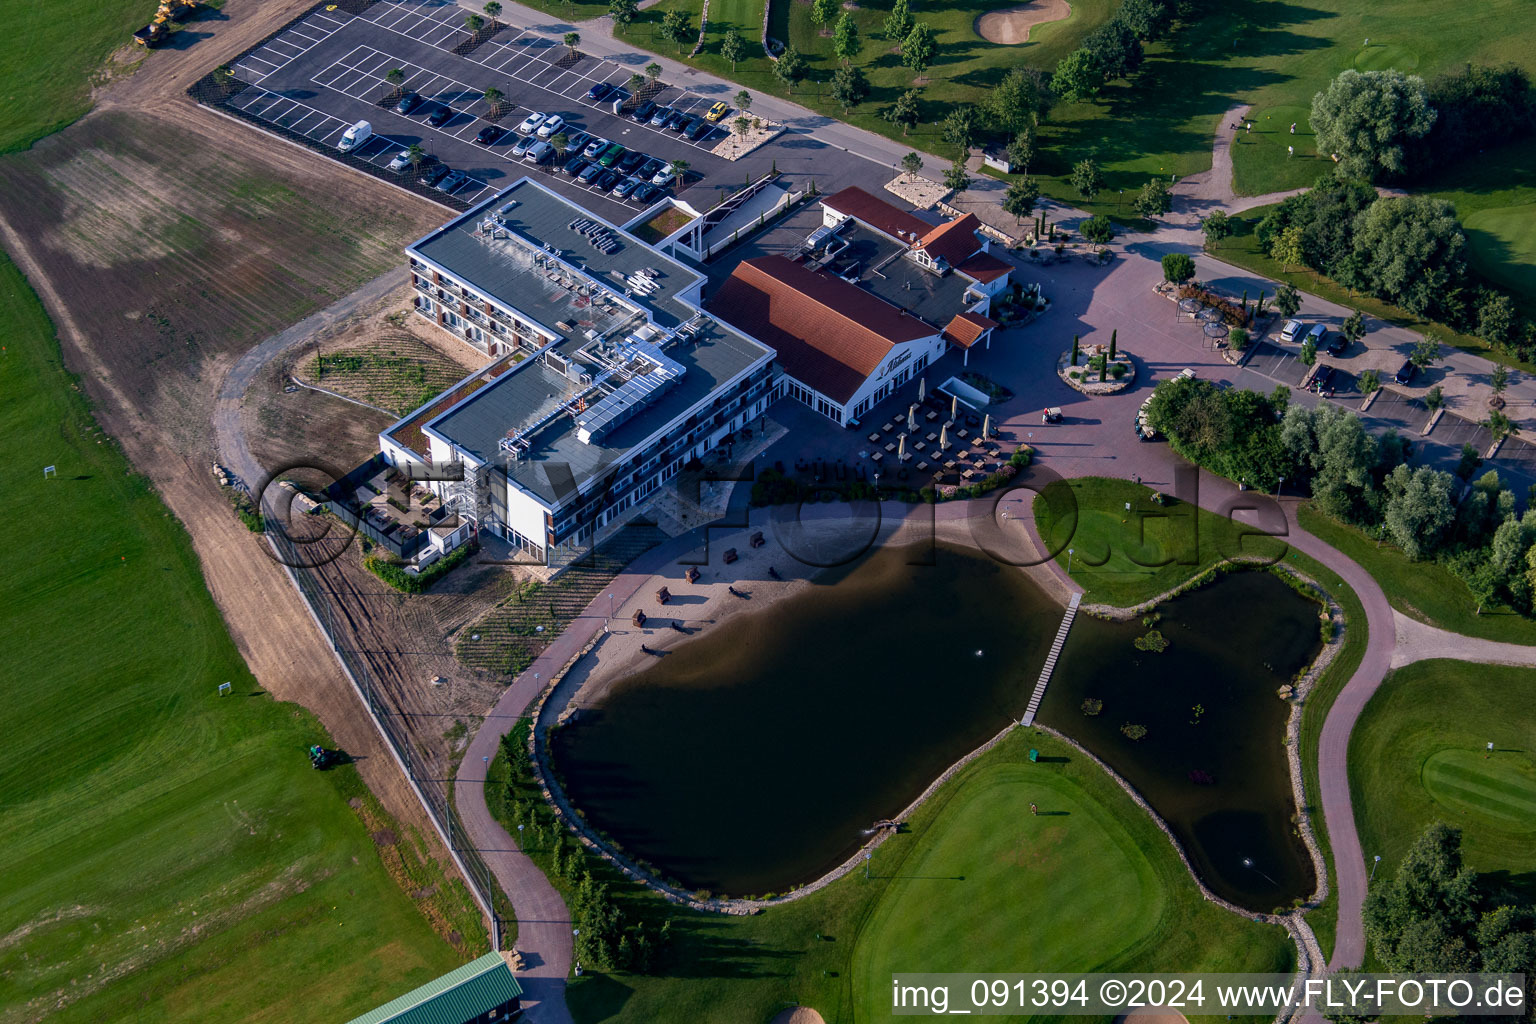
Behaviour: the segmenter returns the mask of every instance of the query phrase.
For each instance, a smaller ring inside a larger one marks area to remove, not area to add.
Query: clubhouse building
[[[625,522],[686,465],[753,424],[775,400],[789,396],[847,427],[950,349],[988,344],[997,325],[987,317],[991,299],[1010,284],[1010,266],[992,255],[971,216],[933,226],[858,188],[822,199],[823,225],[794,257],[770,256],[745,261],[706,299],[705,276],[526,177],[407,247],[417,313],[486,355],[492,362],[381,433],[381,458],[411,480],[419,480],[462,517],[512,543],[527,559],[558,568],[575,560]]]

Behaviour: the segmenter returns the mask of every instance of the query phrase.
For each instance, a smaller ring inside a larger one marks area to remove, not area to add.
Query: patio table
[[[939,412],[931,410],[925,414],[926,420],[930,422],[936,421],[939,417]]]
[[[1214,307],[1205,307],[1199,314],[1199,318],[1203,321],[1209,323],[1215,322],[1221,320],[1223,316],[1222,312]]]
[[[1211,322],[1204,324],[1203,329],[1204,334],[1208,337],[1215,338],[1223,338],[1227,336],[1229,332],[1228,327],[1222,323]]]
[[[896,450],[897,445],[894,443],[888,443],[884,445],[884,451],[888,453]]]
[[[1202,305],[1198,299],[1191,297],[1180,300],[1178,305],[1179,311],[1189,314],[1194,314],[1198,313]]]
[[[878,432],[873,432],[868,435],[868,441],[871,443],[878,443],[881,438],[881,434]]]

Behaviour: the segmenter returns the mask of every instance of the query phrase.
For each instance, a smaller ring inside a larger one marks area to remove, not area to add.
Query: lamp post
[[[875,489],[875,500],[879,502],[879,494],[878,485],[880,477],[878,469],[873,474],[874,485]]]
[[[1284,479],[1286,479],[1282,476],[1278,478],[1277,488],[1275,494],[1276,498],[1279,496],[1283,487]]]
[[[604,625],[604,631],[609,632],[609,625],[614,612],[614,595],[610,590],[607,595],[610,605],[610,609]]]
[[[1067,573],[1070,578],[1071,565],[1072,557],[1075,549],[1069,547],[1068,551],[1069,557],[1067,567]]]
[[[575,961],[574,972],[577,977],[580,977],[582,973],[582,968],[579,958]],[[577,928],[573,930],[573,946],[575,939],[579,938],[580,930]]]
[[[1375,855],[1371,872],[1368,881],[1373,881],[1376,868],[1382,858],[1380,855]]]
[[[870,877],[870,862],[872,853],[867,850],[864,856],[865,862],[865,869],[864,876],[866,880]]]

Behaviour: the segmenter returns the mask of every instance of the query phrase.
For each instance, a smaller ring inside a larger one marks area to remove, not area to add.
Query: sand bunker
[[[824,1024],[824,1019],[818,1012],[807,1007],[795,1007],[782,1012],[775,1017],[770,1024]]]
[[[1021,44],[1028,41],[1032,26],[1063,20],[1070,16],[1072,10],[1066,0],[1035,0],[1030,3],[981,15],[975,20],[974,29],[979,36],[990,42],[1007,45]]]

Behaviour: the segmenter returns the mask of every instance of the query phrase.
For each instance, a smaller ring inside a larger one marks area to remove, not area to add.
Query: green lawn
[[[1233,150],[1235,186],[1239,194],[1253,195],[1310,185],[1318,174],[1331,170],[1331,161],[1315,153],[1307,119],[1312,97],[1344,69],[1375,70],[1394,69],[1427,77],[1467,62],[1495,64],[1513,62],[1536,70],[1531,54],[1536,30],[1523,0],[1489,0],[1472,11],[1452,0],[1314,0],[1280,25],[1258,13],[1245,24],[1241,13],[1233,20],[1243,27],[1243,41],[1231,62],[1254,73],[1254,87],[1238,95],[1253,107],[1254,133],[1242,136]],[[1291,122],[1298,122],[1297,136],[1288,134]],[[1287,155],[1286,145],[1295,145],[1296,156]]]
[[[12,548],[0,588],[7,614],[0,626],[8,682],[0,722],[7,743],[0,764],[0,935],[0,1004],[23,1016],[62,1021],[153,1019],[159,1021],[346,1019],[391,994],[455,966],[486,941],[466,896],[422,860],[413,835],[381,848],[369,833],[389,825],[350,766],[319,774],[310,769],[304,748],[327,737],[311,715],[259,693],[210,597],[185,531],[92,419],[78,384],[64,373],[52,324],[13,263],[0,261],[0,316],[7,325],[7,371],[0,379],[0,431],[24,457],[0,467],[7,496],[0,518],[10,536],[32,538]],[[390,872],[407,885],[438,887],[444,898],[433,901],[466,935],[460,951],[439,938]],[[231,680],[234,694],[219,698],[215,687]]]
[[[6,11],[6,31],[0,35],[0,66],[6,69],[0,93],[0,153],[24,148],[79,118],[89,109],[91,82],[100,75],[104,56],[121,47],[129,47],[129,61],[117,66],[124,69],[141,56],[130,35],[145,24],[155,11],[155,0],[94,0],[82,6],[71,6],[67,12],[46,4],[15,4]]]
[[[1041,536],[1052,549],[1061,548],[1056,560],[1065,569],[1070,561],[1071,577],[1085,590],[1084,601],[1130,607],[1168,591],[1233,554],[1276,555],[1280,550],[1274,541],[1254,537],[1250,528],[1175,499],[1163,506],[1152,503],[1153,490],[1126,480],[1107,478],[1077,478],[1067,482],[1073,501],[1069,502],[1054,483],[1034,505],[1035,524]]]
[[[1162,833],[1100,769],[1044,733],[1015,733],[948,782],[909,822],[910,830],[885,843],[871,861],[871,878],[856,872],[813,896],[748,918],[673,913],[678,960],[662,977],[588,975],[571,986],[568,998],[576,1021],[766,1021],[791,1000],[817,1008],[830,1024],[887,1020],[892,970],[1089,970],[1285,971],[1294,950],[1282,929],[1257,925],[1205,902]],[[1030,746],[1045,755],[1037,765],[1026,760]],[[1040,817],[1028,814],[1031,801],[1040,806]]]
[[[1529,895],[1536,894],[1536,761],[1529,741],[1536,732],[1536,670],[1429,660],[1392,672],[1366,707],[1351,736],[1349,755],[1351,792],[1364,855],[1369,864],[1378,853],[1383,859],[1378,870],[1389,876],[1410,844],[1435,820],[1463,829],[1466,863],[1482,872],[1508,872],[1510,881]],[[1485,755],[1488,742],[1496,745],[1491,757]]]
[[[1536,622],[1505,608],[1485,608],[1483,614],[1477,614],[1477,605],[1465,584],[1441,564],[1430,561],[1412,561],[1388,542],[1379,545],[1354,527],[1346,526],[1303,504],[1298,521],[1307,530],[1360,565],[1378,581],[1392,606],[1407,616],[1456,633],[1512,643],[1536,644]]]
[[[1471,261],[1478,272],[1497,284],[1510,290],[1529,315],[1536,314],[1536,139],[1527,139],[1442,168],[1419,189],[1453,204],[1467,234]]]

